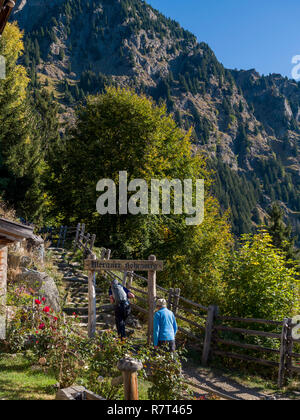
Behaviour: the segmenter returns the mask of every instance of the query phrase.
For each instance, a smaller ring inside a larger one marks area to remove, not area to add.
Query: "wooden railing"
[[[85,224],[80,224],[80,222],[77,226],[76,230],[76,234],[74,242],[74,247],[73,249],[75,253],[76,249],[78,249],[82,250],[85,258],[86,257],[93,254],[93,249],[95,244],[96,236],[95,234],[86,233],[85,230]]]

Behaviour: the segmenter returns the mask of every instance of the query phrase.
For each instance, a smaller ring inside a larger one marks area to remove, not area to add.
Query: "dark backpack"
[[[112,293],[113,296],[116,304],[119,304],[123,302],[128,302],[128,300],[126,292],[124,290],[123,286],[116,280],[114,280],[111,285]]]

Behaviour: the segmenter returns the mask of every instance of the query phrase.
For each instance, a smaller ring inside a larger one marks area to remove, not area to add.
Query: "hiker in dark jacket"
[[[154,344],[155,348],[161,347],[167,344],[170,352],[175,352],[176,348],[175,340],[176,334],[178,329],[176,321],[175,316],[172,311],[167,309],[167,303],[165,299],[159,299],[156,304],[158,309],[154,317]]]
[[[124,287],[115,279],[111,284],[111,286],[109,290],[109,294],[111,303],[115,305],[115,319],[116,323],[117,331],[119,335],[122,339],[126,337],[126,320],[131,313],[131,309],[129,299],[133,299],[136,297],[125,287]]]

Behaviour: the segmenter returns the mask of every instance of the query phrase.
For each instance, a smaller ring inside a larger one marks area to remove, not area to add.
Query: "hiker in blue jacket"
[[[154,344],[155,348],[163,346],[166,344],[169,346],[169,352],[175,352],[176,348],[175,340],[176,334],[178,329],[176,321],[175,316],[172,311],[167,309],[167,303],[165,299],[159,299],[156,304],[158,309],[154,317],[154,334],[153,332],[154,340]]]

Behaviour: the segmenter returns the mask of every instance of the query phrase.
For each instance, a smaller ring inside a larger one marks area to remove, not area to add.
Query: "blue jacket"
[[[157,346],[159,341],[171,341],[175,340],[175,337],[178,329],[175,317],[173,313],[165,307],[155,313],[154,320],[154,346]]]

